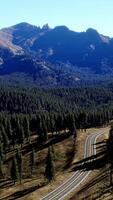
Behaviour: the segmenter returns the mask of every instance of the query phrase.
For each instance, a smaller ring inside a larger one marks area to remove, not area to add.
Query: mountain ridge
[[[77,81],[82,81],[84,76],[87,79],[94,76],[95,79],[96,74],[104,76],[104,74],[111,77],[113,73],[113,38],[99,34],[97,30],[90,28],[83,32],[76,32],[71,30],[65,26],[56,26],[54,29],[50,28],[48,24],[44,25],[42,28],[33,25],[23,22],[7,28],[0,29],[0,74],[1,76],[10,74],[10,77],[12,73],[24,73],[32,77],[33,75],[33,80],[43,80],[41,85],[45,85],[42,75],[42,71],[46,80],[46,85],[49,80],[53,81],[53,85],[62,85],[61,80],[61,76],[64,87],[67,83],[71,76],[72,80],[70,86],[76,85]],[[64,82],[66,78],[66,83]]]

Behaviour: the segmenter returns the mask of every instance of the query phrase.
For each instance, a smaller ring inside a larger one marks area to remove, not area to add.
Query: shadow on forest
[[[30,150],[34,148],[36,152],[49,147],[50,145],[58,143],[70,137],[71,135],[71,133],[70,132],[66,133],[68,132],[62,134],[58,134],[54,135],[55,136],[51,139],[48,139],[50,140],[43,142],[45,141],[38,142],[36,141],[32,143],[27,144],[29,145],[23,146],[21,151],[24,156],[27,152],[28,153],[32,151]],[[4,163],[10,162],[9,161],[12,159],[13,155],[13,151],[11,154]]]
[[[110,185],[110,174],[109,161],[108,154],[107,141],[104,141],[96,143],[97,154],[86,158],[81,160],[81,161],[75,163],[73,167],[73,171],[78,170],[88,171],[92,170],[101,169],[99,175],[89,182],[79,190],[74,198],[71,199],[75,199],[79,198],[81,200],[92,200],[90,199],[96,200],[97,198],[101,198],[102,195],[106,194],[106,199],[109,195],[109,198],[112,200],[113,198],[110,197],[111,194],[113,194],[113,185]],[[92,189],[96,185],[98,185],[96,191]],[[87,191],[90,191],[91,189],[91,194]],[[103,185],[100,184],[102,183]]]
[[[0,198],[0,200],[13,200],[23,197],[28,194],[33,192],[42,187],[46,185],[44,183],[43,185],[39,186],[41,185],[37,186],[33,186],[29,188],[22,190],[16,192],[4,198]]]
[[[6,179],[8,180],[2,180],[0,183],[0,188],[3,188],[1,189],[9,187],[13,185],[13,183],[11,179]]]
[[[5,180],[7,179],[3,180],[1,180],[0,183],[0,188],[2,189],[6,188],[4,189],[11,187],[9,186],[14,186],[14,184],[12,180],[11,179],[10,177],[9,179]],[[33,178],[32,178],[24,180],[24,183],[29,183],[35,180],[37,180],[37,177]],[[20,185],[21,187],[21,184]],[[44,184],[43,185],[44,187]]]

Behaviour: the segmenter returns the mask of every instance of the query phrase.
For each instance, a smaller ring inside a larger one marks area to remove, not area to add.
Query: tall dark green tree
[[[19,178],[19,173],[17,160],[15,156],[14,156],[12,160],[11,173],[11,177],[14,183],[15,185],[15,183]]]
[[[19,129],[19,137],[18,135],[19,144],[21,144],[21,148],[22,148],[22,144],[23,146],[25,136],[24,135],[24,131],[22,126],[20,126]]]
[[[3,161],[0,155],[0,175],[4,174],[3,173]]]
[[[19,176],[20,183],[21,183],[22,177],[22,154],[20,150],[21,149],[17,149],[16,157],[17,161],[18,168]]]
[[[3,144],[0,140],[0,173],[2,176],[3,172],[3,166],[4,156],[3,145]]]
[[[4,158],[4,153],[3,144],[4,143],[0,142],[0,156],[3,162]]]
[[[14,149],[17,142],[17,138],[18,138],[16,130],[14,129],[12,133],[11,144],[12,142],[13,149]]]
[[[11,124],[9,118],[7,121],[6,129],[8,137],[11,138],[12,136],[12,129]]]
[[[47,158],[46,159],[46,163],[45,176],[49,182],[53,180],[55,176],[55,168],[54,159],[53,152],[51,147],[49,147],[48,150]]]
[[[4,149],[7,150],[9,147],[9,140],[6,130],[5,131],[4,126],[1,127],[1,132],[3,136],[4,145]]]
[[[34,147],[31,152],[31,175],[32,175],[35,164],[35,152]]]
[[[27,138],[30,143],[30,126],[29,121],[27,116],[26,116],[23,121],[23,128],[25,137]]]

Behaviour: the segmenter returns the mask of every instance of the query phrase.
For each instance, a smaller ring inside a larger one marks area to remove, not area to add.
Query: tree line
[[[99,126],[109,122],[109,121],[113,116],[113,89],[112,85],[109,87],[99,87],[93,86],[89,87],[67,88],[54,88],[50,89],[38,88],[21,88],[17,87],[1,86],[0,91],[0,170],[2,173],[2,166],[6,155],[11,149],[15,150],[18,146],[21,150],[26,140],[29,144],[31,139],[32,135],[37,135],[37,143],[40,143],[44,141],[48,141],[49,133],[54,133],[54,131],[57,135],[60,131],[68,129],[74,136],[76,139],[76,129],[84,129],[95,126]],[[11,175],[15,181],[19,176],[21,181],[21,164],[22,160],[21,156],[18,151],[16,155],[12,160],[12,170]],[[54,173],[54,165],[53,152],[51,146],[48,150],[47,163],[51,165],[51,167],[47,165],[46,170],[46,176],[50,179],[52,179],[48,177],[48,171],[50,170],[49,174]],[[33,170],[34,156],[34,151],[32,148],[31,158],[32,162],[31,169],[31,174]]]

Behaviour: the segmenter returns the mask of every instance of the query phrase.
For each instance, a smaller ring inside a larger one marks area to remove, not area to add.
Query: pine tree
[[[15,130],[13,130],[12,136],[12,140],[13,150],[15,147],[15,145],[17,141],[16,134]]]
[[[71,135],[73,135],[74,139],[76,138],[76,134],[77,134],[76,130],[75,119],[73,115],[74,114],[70,114],[68,117],[67,122],[68,127],[70,131]]]
[[[20,179],[19,178],[19,173],[18,168],[17,161],[15,157],[13,157],[11,169],[11,177],[14,182],[15,185],[16,180]]]
[[[54,145],[52,143],[51,148],[51,149],[53,157],[53,161],[55,161],[56,157]]]
[[[12,136],[12,131],[11,124],[9,120],[7,120],[7,133],[10,139]]]
[[[30,136],[30,128],[29,121],[27,117],[25,117],[23,122],[23,126],[25,137],[27,137],[27,138],[29,142]]]
[[[21,145],[21,149],[24,141],[24,134],[23,127],[21,125],[19,128],[19,142]]]
[[[2,126],[1,128],[2,136],[3,134],[4,147],[5,151],[8,147],[9,149],[9,140],[6,132],[4,128],[4,126]]]
[[[48,149],[47,159],[46,157],[46,163],[45,176],[48,180],[49,182],[53,180],[55,176],[55,171],[54,160],[52,150],[50,146]]]
[[[35,152],[33,147],[31,154],[31,175],[32,175],[35,163]]]
[[[43,140],[46,141],[48,140],[48,133],[46,123],[43,119],[42,127],[43,135]]]
[[[3,162],[4,158],[4,155],[3,144],[4,143],[0,142],[0,156]]]
[[[22,176],[22,155],[19,149],[17,149],[16,157],[18,166],[19,176],[20,182],[21,184]]]
[[[0,173],[2,176],[3,172],[3,161],[0,155]]]
[[[3,144],[0,140],[0,173],[2,176],[3,172],[3,165],[4,155],[3,148]]]

